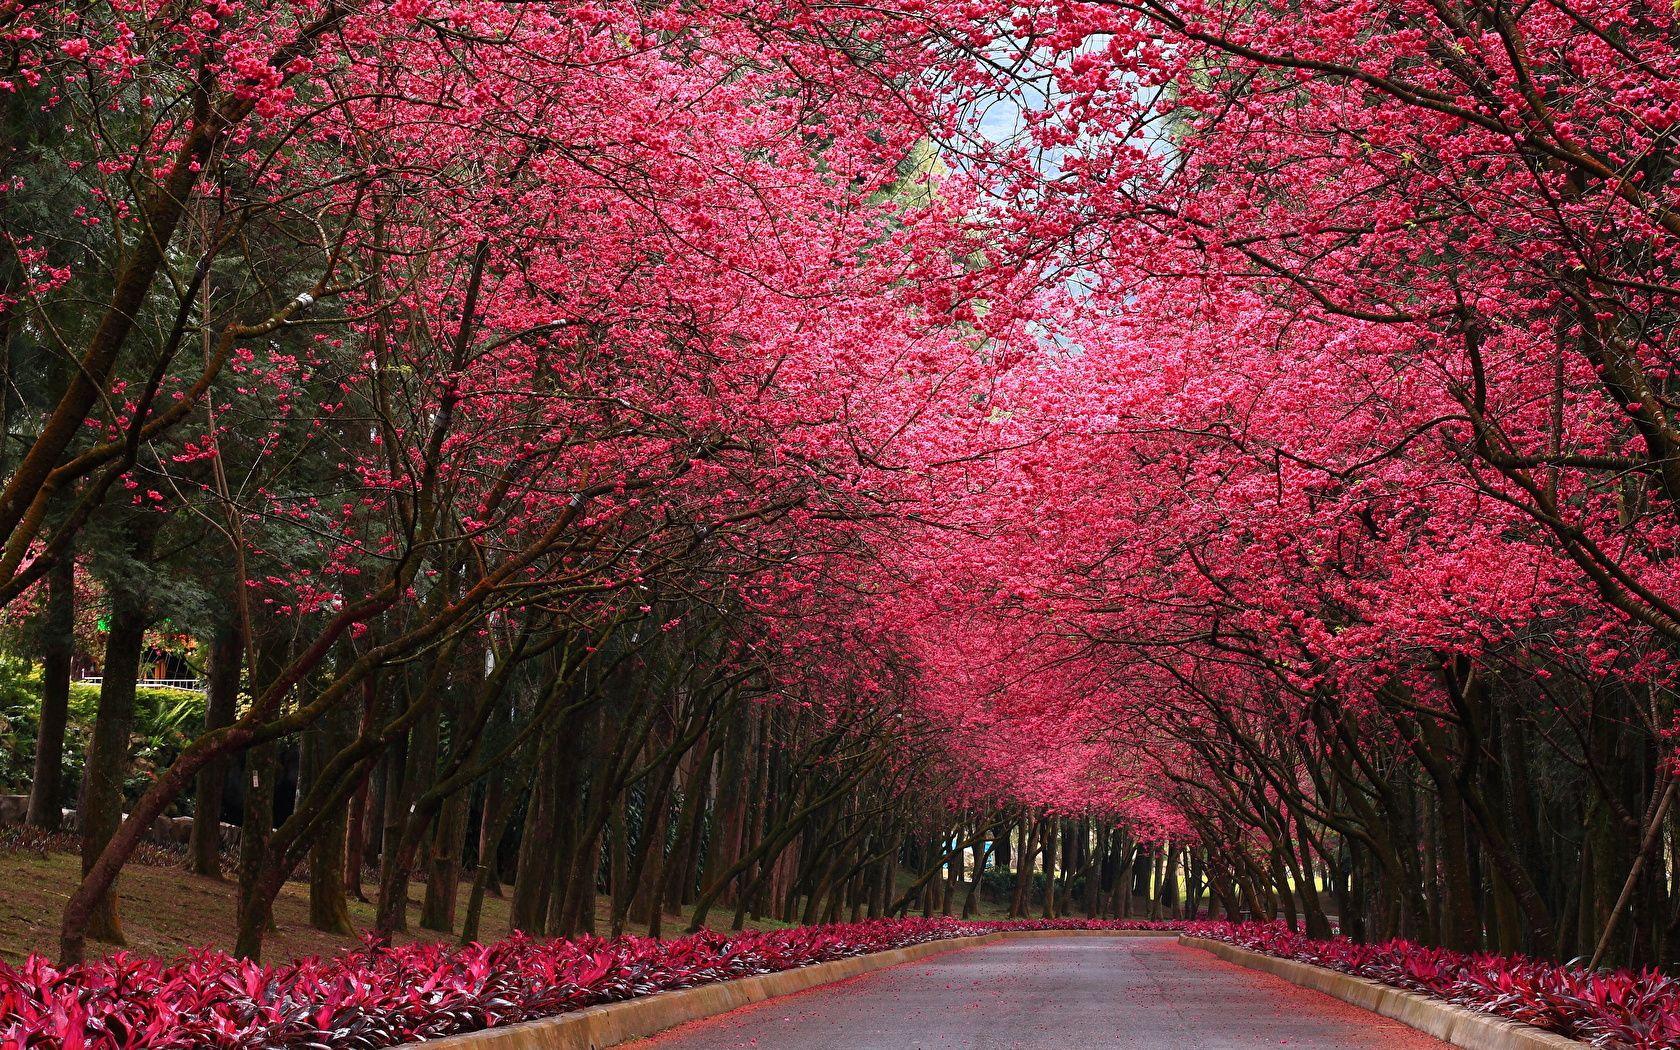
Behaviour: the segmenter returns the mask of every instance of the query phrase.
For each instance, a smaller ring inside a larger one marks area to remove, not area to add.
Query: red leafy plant
[[[1604,1046],[1642,1050],[1680,1049],[1680,982],[1655,971],[1598,973],[1526,957],[1460,953],[1399,941],[1375,944],[1313,939],[1275,923],[1105,921],[1076,919],[991,922],[912,918],[729,934],[708,931],[667,941],[636,937],[539,940],[519,935],[494,944],[375,946],[334,958],[264,967],[205,950],[171,961],[122,954],[62,970],[35,956],[16,968],[0,964],[0,1044],[7,1048],[341,1047],[365,1050],[505,1025],[653,993],[761,974],[931,941],[1007,930],[1176,929],[1388,984]]]
[[[703,932],[667,941],[636,937],[540,940],[518,935],[495,944],[375,946],[339,957],[265,967],[202,950],[172,962],[124,954],[62,970],[35,956],[18,968],[0,964],[0,1045],[6,1047],[117,1050],[142,1047],[337,1048],[365,1050],[505,1025],[657,992],[772,972],[935,940],[1012,929],[1111,929],[1169,927],[1175,924],[1119,921],[1041,920],[1005,923],[909,918],[758,932]]]
[[[1281,923],[1202,922],[1185,924],[1183,932],[1224,941],[1271,956],[1301,961],[1438,998],[1469,1009],[1489,1013],[1603,1046],[1636,1050],[1672,1050],[1680,1047],[1680,981],[1654,970],[1596,973],[1554,962],[1519,956],[1456,952],[1398,940],[1377,944],[1359,944],[1341,937],[1320,941],[1293,931]]]

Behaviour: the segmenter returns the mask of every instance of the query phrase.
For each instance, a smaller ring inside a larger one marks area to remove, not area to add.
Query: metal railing
[[[205,692],[205,685],[201,680],[188,678],[176,679],[143,678],[136,681],[137,688],[166,688],[192,692]],[[103,676],[84,676],[79,680],[85,684],[96,686],[101,685],[103,681]]]

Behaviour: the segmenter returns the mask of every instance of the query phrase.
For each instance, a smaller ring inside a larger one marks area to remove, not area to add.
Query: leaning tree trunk
[[[410,731],[408,763],[405,773],[405,788],[409,794],[403,811],[407,814],[397,853],[391,866],[393,877],[381,881],[377,928],[381,934],[408,930],[409,886],[418,857],[411,844],[411,836],[419,834],[428,838],[439,830],[442,813],[437,815],[429,828],[412,828],[415,802],[435,783],[440,749],[441,720],[446,714],[441,703],[436,711],[418,719]],[[437,903],[435,899],[429,915],[423,903],[423,919],[436,917]],[[454,688],[448,688],[440,699],[447,701],[453,696]],[[428,881],[426,897],[433,898],[435,892]]]
[[[629,839],[626,801],[621,793],[612,805],[609,827],[609,841],[608,888],[612,902],[610,916],[610,935],[616,937],[623,935],[628,902]]]

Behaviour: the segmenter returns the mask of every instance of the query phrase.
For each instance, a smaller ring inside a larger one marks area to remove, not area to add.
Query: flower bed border
[[[1591,1045],[1559,1034],[1376,981],[1305,962],[1255,951],[1223,940],[1182,933],[1177,942],[1208,952],[1228,962],[1274,975],[1293,984],[1328,995],[1355,1006],[1392,1019],[1444,1041],[1469,1050],[1576,1050]]]
[[[1214,921],[1185,923],[1185,936],[1222,942],[1260,956],[1304,964],[1463,1009],[1472,1014],[1491,1016],[1561,1037],[1567,1046],[1589,1045],[1620,1050],[1680,1050],[1680,979],[1654,969],[1589,971],[1577,965],[1524,956],[1462,952],[1396,940],[1379,943],[1357,943],[1342,937],[1315,940],[1278,922],[1233,923]]]

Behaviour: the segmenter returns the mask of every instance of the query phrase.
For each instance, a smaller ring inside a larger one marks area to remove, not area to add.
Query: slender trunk
[[[438,716],[429,713],[417,720],[408,735],[406,761],[404,765],[401,796],[395,809],[395,826],[387,825],[378,899],[376,906],[376,929],[383,936],[407,930],[410,882],[419,845],[427,828],[414,826],[414,804],[430,783],[436,771],[439,737]],[[438,684],[438,667],[434,665],[432,672],[419,688],[424,691]],[[410,693],[403,698],[411,707],[415,698]]]
[[[204,876],[221,879],[222,819],[223,803],[231,762],[229,757],[223,756],[209,762],[197,773],[195,812],[189,841],[188,862],[191,872]],[[234,720],[247,642],[237,616],[230,616],[216,628],[211,647],[207,679],[205,730],[210,731],[230,725]]]
[[[1110,838],[1110,881],[1106,911],[1107,917],[1116,920],[1123,918],[1129,909],[1127,903],[1129,897],[1128,864],[1130,849],[1128,837],[1122,829],[1114,828]]]
[[[1045,890],[1042,917],[1048,919],[1056,918],[1056,895],[1055,888],[1058,820],[1047,817],[1044,821],[1043,861]]]
[[[1324,913],[1317,886],[1313,855],[1303,818],[1295,818],[1294,823],[1296,834],[1294,847],[1285,842],[1284,849],[1291,861],[1291,866],[1301,903],[1307,935],[1316,939],[1328,939],[1331,935],[1330,925]]]
[[[1468,832],[1462,799],[1456,788],[1438,795],[1437,824],[1439,836],[1438,861],[1444,882],[1445,895],[1442,934],[1443,946],[1460,951],[1476,951],[1480,946],[1480,920],[1475,908],[1474,887],[1470,864]]]
[[[1179,852],[1169,840],[1164,847],[1165,857],[1162,872],[1160,891],[1157,896],[1156,907],[1152,912],[1152,917],[1159,918],[1162,909],[1171,909],[1177,901],[1179,866]]]
[[[969,919],[977,916],[981,909],[980,894],[989,855],[995,848],[995,839],[977,843],[975,847],[975,859],[962,910],[962,918]]]
[[[551,872],[550,933],[567,935],[595,929],[596,889],[600,866],[601,836],[610,817],[606,765],[611,747],[604,743],[611,720],[605,710],[596,710],[577,720],[576,727],[565,732],[566,749],[554,767],[552,793],[566,818],[555,820],[554,834],[563,848],[556,850]]]
[[[960,850],[949,859],[940,895],[940,915],[952,916],[956,889],[963,881],[964,850]],[[962,836],[962,828],[959,824],[957,835]]]
[[[62,820],[63,756],[74,648],[74,612],[75,559],[68,550],[47,576],[45,605],[38,628],[43,671],[42,698],[26,822],[34,826],[56,831]]]
[[[1266,884],[1273,898],[1279,902],[1283,911],[1285,921],[1290,930],[1297,931],[1301,928],[1295,895],[1292,891],[1287,866],[1279,853],[1275,851],[1269,855],[1268,862],[1269,879]],[[1160,917],[1158,896],[1152,903],[1151,918],[1156,920]]]
[[[943,882],[941,869],[945,861],[941,859],[936,861],[933,877],[925,882],[920,891],[924,917],[932,917],[938,908],[941,894],[940,888]],[[936,832],[929,839],[925,856],[943,859],[945,852],[943,837]]]
[[[316,775],[311,776],[308,790],[301,793],[291,814],[269,835],[249,889],[244,893],[235,948],[237,957],[259,962],[265,932],[271,926],[272,907],[280,891],[317,840],[323,825],[332,814],[344,812],[356,783],[378,756],[354,743],[329,758],[315,757]]]
[[[649,789],[652,797],[645,802],[640,840],[631,857],[627,880],[626,914],[630,922],[646,925],[655,922],[660,909],[660,900],[669,827],[670,778],[674,775],[674,768],[668,768],[654,775]]]
[[[502,812],[507,778],[499,766],[488,774],[479,814],[479,833],[476,847],[477,867],[474,873],[474,889],[500,897],[502,890],[497,868],[497,854],[503,830],[495,818]]]
[[[374,769],[363,775],[351,799],[343,869],[343,877],[346,893],[359,901],[366,902],[362,878],[368,850],[370,814],[377,811],[377,800],[373,794]],[[374,679],[370,678],[363,683],[363,703],[361,736],[370,733],[378,713]],[[383,758],[375,766],[382,778],[386,762]]]

